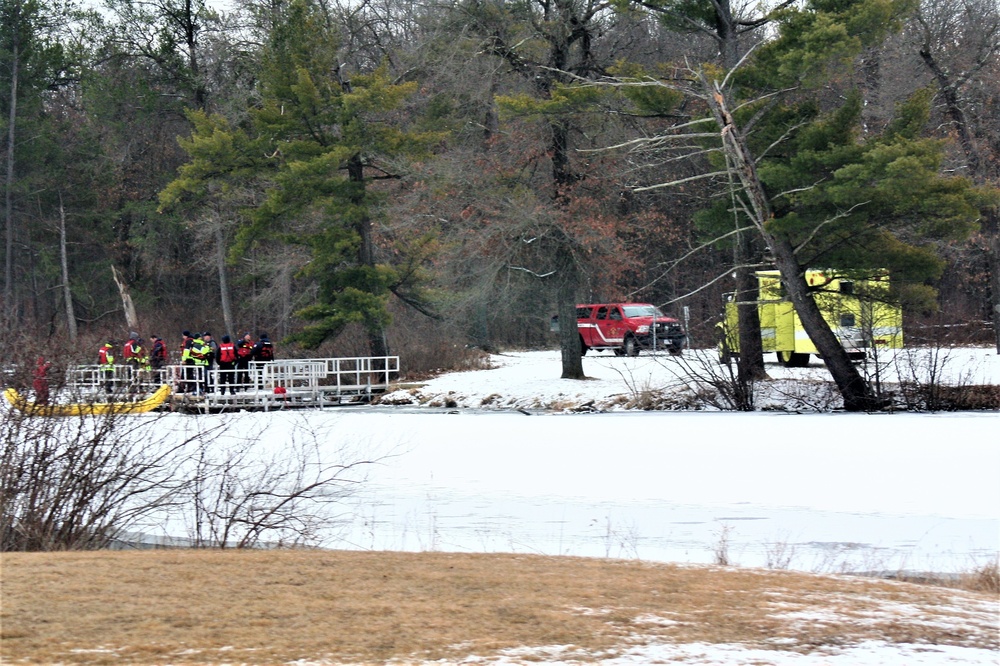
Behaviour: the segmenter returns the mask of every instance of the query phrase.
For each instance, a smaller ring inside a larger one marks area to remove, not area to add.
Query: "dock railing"
[[[110,371],[100,366],[77,366],[69,370],[68,385],[75,396],[97,400],[138,399],[153,392],[164,383],[170,385],[172,392],[171,403],[196,404],[207,410],[231,407],[268,409],[286,406],[324,406],[370,400],[373,395],[385,391],[399,375],[399,356],[300,359],[284,359],[267,362],[251,362],[246,369],[221,370],[217,366],[171,365],[152,370],[139,370],[131,366],[117,366]]]

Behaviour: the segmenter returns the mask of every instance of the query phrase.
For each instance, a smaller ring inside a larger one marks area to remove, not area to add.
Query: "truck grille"
[[[658,338],[668,338],[683,337],[684,333],[682,328],[678,323],[657,322],[655,332]]]

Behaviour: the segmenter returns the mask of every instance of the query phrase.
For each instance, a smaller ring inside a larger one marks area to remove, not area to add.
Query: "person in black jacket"
[[[158,370],[162,368],[167,364],[168,356],[168,352],[164,341],[158,336],[154,334],[150,336],[151,345],[150,364],[154,370]]]
[[[274,350],[272,342],[270,341],[267,333],[260,333],[257,343],[253,346],[252,353],[252,360],[258,362],[268,362],[274,360]]]
[[[215,366],[217,361],[219,345],[214,339],[210,332],[203,332],[202,339],[209,348],[208,361],[206,369],[206,387],[208,392],[214,391],[215,386],[214,375]]]

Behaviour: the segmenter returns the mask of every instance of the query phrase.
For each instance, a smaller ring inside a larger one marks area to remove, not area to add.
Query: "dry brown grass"
[[[2,561],[2,659],[3,663],[134,664],[282,663],[296,660],[367,664],[459,659],[524,646],[570,645],[572,656],[583,661],[623,649],[631,641],[738,643],[756,647],[802,651],[869,640],[958,645],[997,649],[995,596],[894,582],[773,571],[668,565],[623,561],[515,555],[322,551],[147,551],[4,554]]]

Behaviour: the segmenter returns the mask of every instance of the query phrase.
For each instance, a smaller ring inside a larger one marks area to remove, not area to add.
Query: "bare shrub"
[[[685,355],[671,359],[679,365],[682,374],[693,394],[710,406],[725,411],[755,411],[758,391],[757,381],[739,376],[736,363],[729,359],[720,359],[714,349],[708,350],[689,350]]]
[[[291,433],[283,436],[281,447],[268,446],[264,431],[249,436],[200,438],[193,459],[193,470],[186,506],[191,542],[195,547],[246,548],[265,545],[279,547],[315,545],[340,518],[337,508],[362,480],[360,468],[375,461],[352,458],[348,461],[328,461],[327,456],[347,456],[343,446],[335,446],[333,451],[324,452],[323,443],[331,439],[330,434],[301,425],[294,427]]]
[[[730,566],[733,562],[730,555],[731,537],[734,530],[733,526],[725,523],[724,522],[716,533],[716,541],[713,548],[714,563],[721,566]]]
[[[632,524],[622,527],[615,525],[610,516],[605,516],[603,525],[599,524],[596,518],[591,521],[592,526],[601,528],[601,537],[604,547],[604,558],[629,558],[639,560],[638,546],[641,538],[636,526]]]
[[[947,347],[934,346],[915,349],[908,349],[896,356],[895,365],[900,380],[899,391],[899,400],[903,408],[913,411],[952,411],[994,409],[1000,408],[1000,386],[974,384],[973,378],[979,368],[973,367],[964,367],[955,379],[949,380],[949,368],[954,361]]]
[[[361,481],[359,469],[369,461],[340,444],[328,446],[334,435],[302,425],[269,440],[264,431],[249,435],[227,432],[229,423],[168,414],[134,415],[115,413],[74,417],[27,416],[8,408],[0,418],[0,551],[30,551],[96,549],[117,545],[150,544],[154,532],[168,532],[175,523],[187,524],[192,546],[235,547],[309,545],[317,542],[340,519],[335,508]]]
[[[72,417],[26,416],[9,408],[0,419],[0,440],[3,448],[0,460],[0,551],[90,549],[106,547],[122,533],[180,503],[187,481],[176,474],[189,442],[166,434],[157,436],[156,419],[118,414]]]
[[[402,374],[408,379],[418,379],[433,376],[446,371],[459,371],[483,369],[489,368],[489,354],[478,348],[469,347],[446,341],[433,342],[429,341],[422,344],[408,346],[405,352],[401,351],[401,357],[406,359]]]
[[[962,587],[969,590],[989,593],[994,594],[1000,594],[1000,558],[994,558],[993,560],[975,567],[969,575],[963,577],[964,583]]]
[[[762,410],[801,412],[828,412],[843,408],[843,398],[833,383],[828,381],[794,379],[783,379],[767,382],[766,391],[758,390],[762,395],[756,400]]]
[[[421,379],[448,371],[479,369],[488,367],[490,349],[484,349],[470,344],[454,323],[436,320],[414,313],[398,312],[393,314],[397,319],[405,320],[405,326],[401,321],[392,329],[389,342],[394,354],[400,356],[402,363],[402,374],[408,379]]]
[[[769,569],[785,570],[789,569],[796,554],[796,549],[794,544],[789,544],[786,538],[765,544],[765,566]]]

